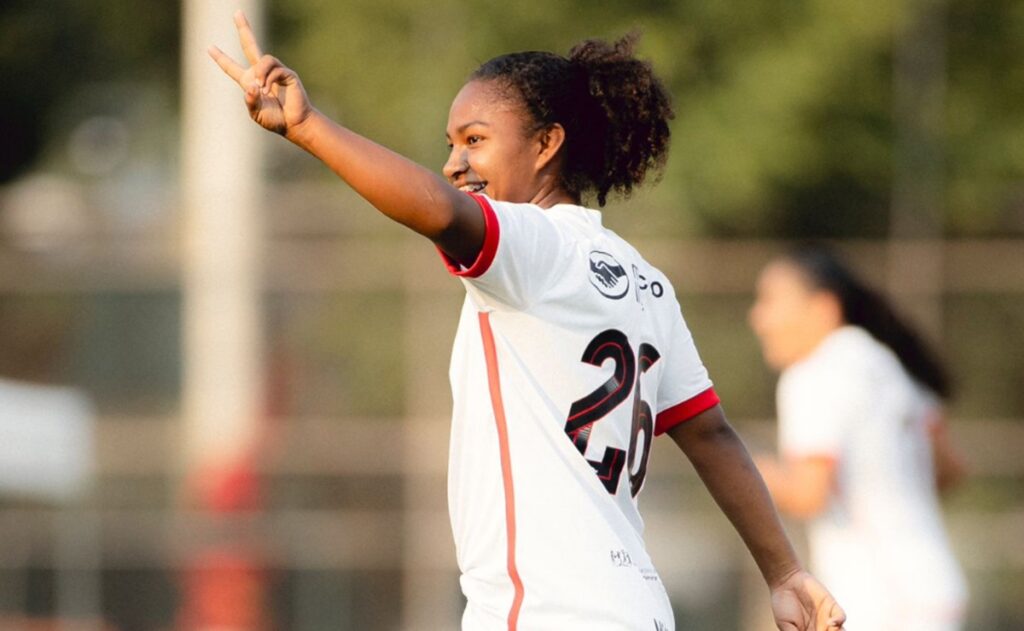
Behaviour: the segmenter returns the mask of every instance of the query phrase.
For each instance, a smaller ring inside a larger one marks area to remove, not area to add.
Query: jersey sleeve
[[[945,423],[945,411],[942,399],[932,391],[915,382],[913,386],[917,397],[917,413],[921,421],[929,430],[940,429]]]
[[[666,363],[659,387],[655,423],[655,435],[660,435],[672,428],[717,405],[720,401],[698,352],[692,336],[680,312],[676,309],[667,353],[661,359]]]
[[[564,235],[540,207],[530,204],[515,204],[495,201],[481,195],[471,195],[481,207],[485,222],[485,236],[483,246],[475,261],[466,268],[443,253],[442,257],[449,272],[486,294],[512,307],[523,309],[541,295],[568,260]]]
[[[779,382],[777,390],[777,403],[779,418],[779,445],[781,453],[788,457],[838,457],[851,423],[855,421],[859,409],[854,394],[859,386],[839,371],[822,369],[816,366],[800,366],[798,370],[784,373]]]

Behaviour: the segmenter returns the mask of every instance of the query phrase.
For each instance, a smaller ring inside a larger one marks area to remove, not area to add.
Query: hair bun
[[[565,155],[561,176],[564,187],[575,196],[595,192],[598,205],[604,206],[609,191],[616,191],[627,195],[642,182],[649,171],[661,168],[666,160],[670,136],[668,121],[674,117],[667,91],[655,75],[649,62],[636,59],[633,51],[640,34],[632,32],[613,42],[593,39],[581,42],[572,48],[567,57],[539,51],[512,53],[497,57],[483,64],[473,73],[472,78],[498,81],[521,101],[534,126],[543,127],[559,123],[565,130]]]

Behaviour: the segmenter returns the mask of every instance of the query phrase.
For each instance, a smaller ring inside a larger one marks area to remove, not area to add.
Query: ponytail
[[[950,378],[944,366],[922,337],[897,314],[891,305],[882,295],[865,284],[829,249],[820,245],[806,245],[793,250],[784,255],[783,260],[794,265],[814,288],[832,293],[839,301],[844,321],[848,324],[863,328],[877,340],[891,349],[895,353],[905,370],[918,382],[942,398],[947,399],[953,394]]]

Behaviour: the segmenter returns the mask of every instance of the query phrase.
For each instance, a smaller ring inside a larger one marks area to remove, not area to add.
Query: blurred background
[[[382,219],[312,159],[249,123],[239,90],[204,54],[214,42],[241,60],[230,16],[240,6],[252,17],[266,48],[299,72],[316,106],[350,127],[439,170],[445,156],[444,126],[451,98],[478,63],[513,49],[566,51],[581,38],[642,30],[641,55],[650,58],[675,97],[674,147],[662,181],[608,207],[604,220],[670,276],[728,413],[754,451],[774,447],[774,383],[745,320],[760,265],[797,238],[832,241],[941,348],[959,384],[950,412],[952,434],[971,464],[972,478],[945,501],[948,527],[971,584],[970,630],[1024,629],[1024,142],[1024,3],[1013,0],[806,0],[745,2],[529,0],[500,5],[480,0],[269,0],[142,2],[130,0],[4,0],[0,10],[0,629],[375,629],[455,629],[462,607],[446,510],[449,349],[462,296],[461,285],[447,276],[429,244]],[[649,546],[672,596],[680,629],[770,630],[763,585],[737,538],[675,448],[658,443],[642,502]]]

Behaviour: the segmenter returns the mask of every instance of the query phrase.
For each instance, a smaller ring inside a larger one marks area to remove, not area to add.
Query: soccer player
[[[783,371],[777,387],[780,460],[759,459],[763,476],[780,509],[808,520],[813,569],[844,604],[854,631],[954,631],[962,628],[966,596],[965,580],[948,544],[941,517],[936,489],[952,485],[963,473],[962,463],[942,429],[940,402],[951,390],[944,369],[920,338],[896,315],[884,299],[861,282],[827,249],[816,246],[797,249],[767,265],[761,274],[750,319],[769,364]]]
[[[671,110],[667,94],[647,63],[632,56],[632,40],[582,42],[567,57],[543,52],[514,53],[492,59],[476,70],[452,102],[446,131],[450,152],[442,177],[331,121],[311,106],[296,72],[261,52],[243,15],[235,17],[248,68],[211,47],[212,58],[242,87],[251,118],[316,156],[381,212],[434,242],[449,272],[463,280],[467,294],[454,347],[450,373],[454,397],[449,473],[449,505],[466,605],[462,625],[465,630],[670,630],[675,625],[664,587],[645,550],[636,499],[646,475],[653,436],[667,432],[689,458],[750,549],[770,588],[777,625],[786,630],[841,628],[845,616],[826,589],[802,568],[781,528],[770,498],[743,445],[726,421],[667,279],[624,240],[602,226],[600,212],[579,205],[586,194],[602,205],[611,191],[627,193],[666,158]]]

